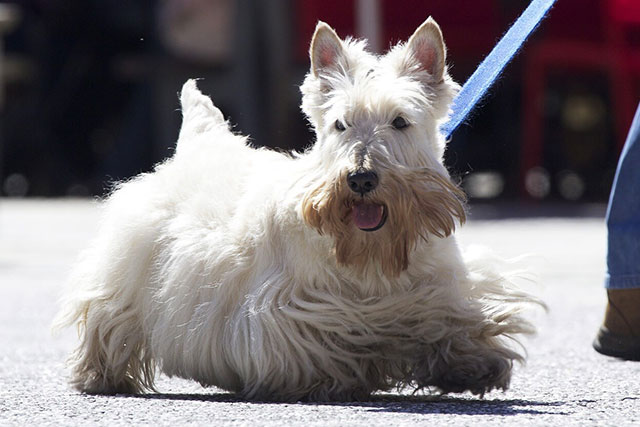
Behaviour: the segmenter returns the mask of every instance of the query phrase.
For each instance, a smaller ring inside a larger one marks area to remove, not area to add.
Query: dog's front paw
[[[494,389],[498,389],[507,390],[510,381],[512,364],[511,361],[503,358],[496,357],[486,359],[477,365],[465,364],[464,362],[460,364],[453,364],[438,377],[433,384],[443,392],[448,393],[452,392],[457,393],[468,391],[476,395],[482,396],[486,393]]]
[[[482,353],[462,354],[450,354],[445,357],[439,356],[437,363],[428,363],[430,369],[425,366],[417,371],[417,382],[419,387],[437,387],[442,393],[458,393],[469,391],[474,394],[482,396],[489,391],[496,389],[506,390],[509,386],[514,358],[510,351],[488,351]]]

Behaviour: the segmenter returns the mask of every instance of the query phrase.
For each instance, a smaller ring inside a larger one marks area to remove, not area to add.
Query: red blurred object
[[[530,45],[525,52],[525,74],[523,100],[523,145],[521,153],[521,184],[529,170],[543,163],[543,100],[548,73],[560,69],[587,69],[604,71],[608,75],[615,122],[617,149],[621,150],[637,104],[634,88],[634,77],[640,76],[640,49],[630,41],[628,36],[640,28],[640,0],[565,0],[558,3],[545,27],[545,36],[539,43]],[[584,35],[575,33],[584,30]],[[523,184],[522,193],[526,194]]]
[[[386,49],[400,41],[406,41],[420,24],[431,15],[438,22],[443,31],[446,44],[454,59],[461,56],[470,57],[479,60],[491,50],[501,34],[506,28],[501,28],[500,17],[497,0],[457,0],[453,2],[438,0],[380,0],[382,45]],[[297,8],[295,12],[297,41],[296,46],[296,58],[300,63],[308,60],[308,51],[310,40],[318,20],[323,20],[335,29],[340,37],[356,36],[357,2],[353,0],[307,0],[295,3]]]
[[[295,34],[297,38],[295,58],[300,62],[304,62],[308,61],[308,53],[310,42],[318,20],[322,20],[334,28],[340,37],[344,37],[355,34],[355,0],[304,0],[306,1],[295,2],[296,12],[295,10],[296,22]]]
[[[468,55],[482,57],[489,53],[501,35],[507,28],[499,28],[499,14],[497,8],[498,2],[494,0],[459,0],[453,1],[431,0],[382,0],[383,33],[387,41],[391,44],[407,40],[419,25],[431,15],[441,27],[448,50],[453,56]]]

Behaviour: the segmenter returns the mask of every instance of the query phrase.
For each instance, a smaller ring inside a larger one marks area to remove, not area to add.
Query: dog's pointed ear
[[[345,51],[341,40],[330,26],[320,20],[316,27],[311,43],[310,51],[311,69],[314,76],[318,77],[330,70],[335,69],[340,66],[340,62],[345,58]]]
[[[429,17],[424,23],[420,25],[408,41],[406,46],[407,54],[411,56],[418,64],[419,70],[427,72],[432,81],[436,83],[441,82],[444,76],[445,71],[446,51],[441,30],[439,26],[433,18]]]

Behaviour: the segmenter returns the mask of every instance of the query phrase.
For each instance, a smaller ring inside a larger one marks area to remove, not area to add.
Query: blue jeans
[[[608,229],[608,237],[607,272],[604,285],[608,289],[617,289],[640,288],[640,125],[640,105],[636,113],[619,160],[607,210],[606,221]]]

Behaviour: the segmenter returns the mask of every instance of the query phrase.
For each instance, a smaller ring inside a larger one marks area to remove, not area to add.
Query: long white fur
[[[152,389],[155,370],[234,391],[249,399],[362,399],[372,392],[405,386],[434,388],[446,392],[472,391],[477,394],[508,386],[513,362],[523,358],[509,342],[518,334],[532,332],[532,326],[519,316],[524,303],[535,301],[486,264],[466,265],[454,236],[421,240],[411,252],[408,268],[396,277],[383,274],[375,265],[359,270],[336,262],[332,237],[309,226],[303,219],[301,200],[320,181],[339,174],[353,165],[355,144],[369,137],[369,150],[388,159],[388,167],[429,167],[448,177],[442,163],[444,142],[436,127],[445,118],[456,87],[445,72],[444,81],[425,84],[406,45],[400,45],[381,58],[368,54],[362,42],[342,42],[350,70],[326,75],[309,74],[302,87],[303,107],[319,137],[315,145],[302,155],[292,156],[250,147],[244,137],[233,134],[210,99],[199,92],[193,79],[184,84],[181,99],[184,121],[174,156],[156,167],[155,171],[120,184],[104,204],[101,234],[80,260],[71,280],[72,288],[57,323],[79,325],[81,343],[73,357],[72,385],[87,393],[141,392]],[[383,125],[401,113],[411,121],[411,130],[394,134]],[[338,118],[354,123],[351,136],[338,135],[331,127]],[[328,91],[321,79],[330,81]]]

